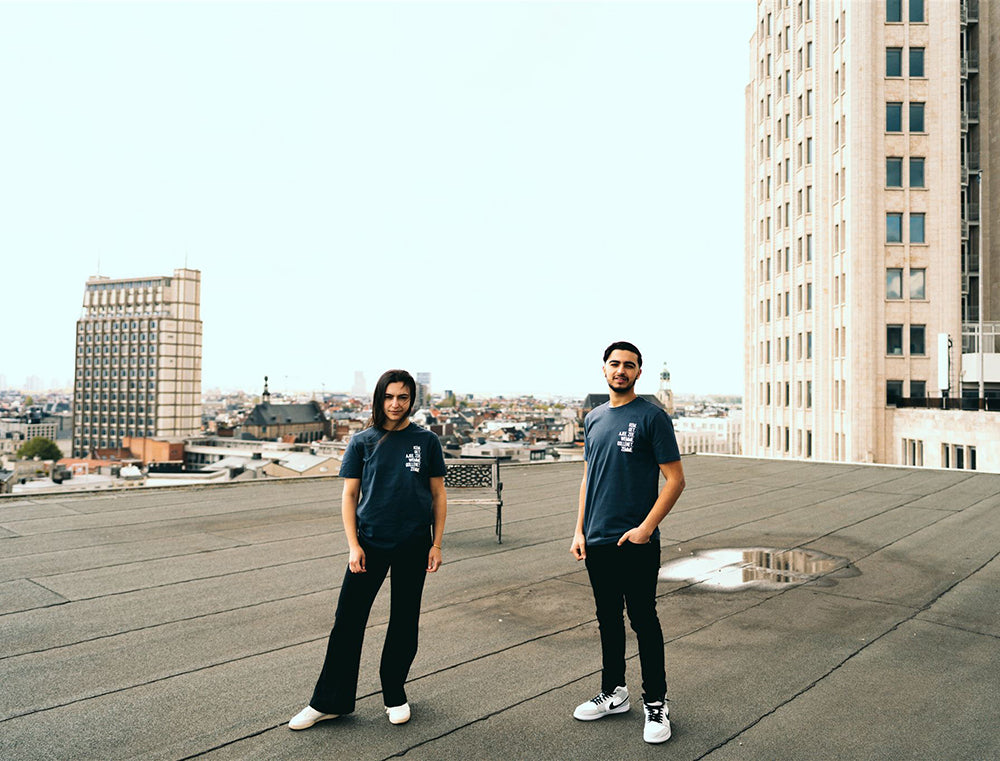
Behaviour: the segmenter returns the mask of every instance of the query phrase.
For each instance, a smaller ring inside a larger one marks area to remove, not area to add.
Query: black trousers
[[[617,686],[625,684],[625,635],[623,607],[627,606],[630,625],[637,637],[645,702],[665,700],[667,687],[665,673],[664,640],[656,609],[656,590],[660,561],[660,543],[655,540],[643,545],[626,543],[620,547],[615,544],[587,546],[585,561],[594,595],[602,648],[602,691],[611,692]]]
[[[329,638],[324,664],[309,705],[322,713],[345,714],[354,711],[364,634],[373,602],[387,574],[391,568],[389,622],[381,655],[380,676],[384,704],[390,707],[407,703],[404,684],[417,651],[420,606],[431,539],[429,531],[390,550],[379,549],[362,544],[366,557],[366,573],[346,572],[340,594],[333,627]]]

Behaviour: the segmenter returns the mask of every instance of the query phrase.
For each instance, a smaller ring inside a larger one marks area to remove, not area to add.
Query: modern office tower
[[[997,347],[977,341],[980,319],[986,338],[995,334],[1000,311],[1000,260],[988,258],[989,225],[980,226],[978,171],[983,167],[983,198],[990,199],[989,95],[1000,94],[988,71],[987,30],[1000,28],[1000,4],[980,4],[971,0],[766,0],[759,3],[751,50],[751,80],[746,91],[746,299],[744,452],[749,455],[972,468],[991,462],[1000,470],[1000,415],[978,411],[1000,388],[1000,365],[993,364]],[[987,359],[982,391],[972,368]],[[980,281],[988,297],[980,314]]]
[[[172,276],[114,279],[101,276],[88,278],[85,288],[82,317],[77,322],[74,394],[73,454],[80,457],[99,449],[120,447],[122,437],[181,437],[199,434],[201,421],[201,369],[202,323],[200,319],[200,270],[177,269]]]
[[[354,375],[354,381],[351,392],[354,397],[363,397],[367,395],[367,385],[363,371],[359,370],[355,370]]]
[[[415,380],[416,384],[416,393],[417,397],[414,403],[413,409],[415,410],[430,407],[431,385],[431,378],[432,376],[430,372],[417,372]]]

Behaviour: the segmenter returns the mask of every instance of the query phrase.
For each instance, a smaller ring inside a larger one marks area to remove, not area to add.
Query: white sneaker
[[[339,717],[335,714],[326,714],[318,711],[309,706],[307,706],[289,721],[288,727],[293,730],[299,730],[309,728],[318,722]]]
[[[401,704],[403,705],[390,707],[386,705],[385,710],[391,723],[396,725],[403,724],[409,721],[411,717],[411,711],[408,703]]]
[[[627,688],[623,685],[615,688],[613,692],[607,693],[603,691],[590,700],[577,706],[573,714],[574,718],[585,721],[595,720],[611,714],[617,714],[626,712],[630,710],[630,706]]]
[[[655,744],[664,742],[671,737],[671,729],[668,717],[669,709],[664,700],[650,703],[644,702],[645,722],[643,735],[645,742]]]

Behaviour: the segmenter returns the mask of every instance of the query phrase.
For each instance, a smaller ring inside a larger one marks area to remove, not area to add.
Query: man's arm
[[[674,505],[685,487],[685,482],[681,460],[659,464],[659,468],[666,481],[649,513],[640,525],[626,532],[618,541],[619,547],[628,541],[634,544],[643,544],[648,543],[652,534],[663,519],[667,515]]]
[[[586,557],[584,530],[584,517],[586,493],[587,475],[587,465],[584,461],[584,470],[579,492],[579,500],[578,513],[574,536],[571,546],[571,552],[578,561]]]

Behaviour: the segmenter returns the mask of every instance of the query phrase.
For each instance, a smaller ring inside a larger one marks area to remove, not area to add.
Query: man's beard
[[[608,381],[608,385],[611,390],[617,393],[626,393],[634,388],[635,383],[637,379],[633,379],[628,385],[622,388],[618,388],[612,385],[613,379],[612,381]]]

